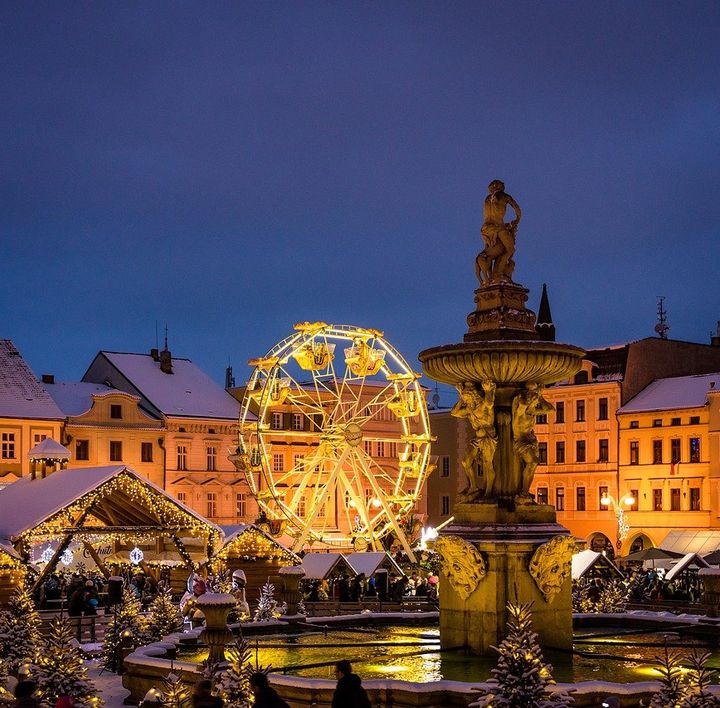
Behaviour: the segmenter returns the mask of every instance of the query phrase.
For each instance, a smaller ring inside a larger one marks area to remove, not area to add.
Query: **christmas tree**
[[[286,610],[285,602],[280,606],[274,598],[274,585],[268,581],[263,586],[261,589],[257,607],[253,619],[256,622],[276,619],[282,615]]]
[[[189,701],[190,697],[188,689],[182,682],[179,676],[171,672],[164,680],[161,690],[163,697],[162,704],[163,708],[180,708]]]
[[[555,683],[551,676],[552,667],[544,662],[541,649],[537,642],[537,634],[532,631],[532,603],[522,605],[508,604],[508,612],[510,616],[507,636],[496,650],[499,654],[497,667],[492,670],[493,677],[488,683],[493,684],[492,688],[482,690],[479,700],[470,705],[476,708],[563,708],[574,701],[567,693],[560,691],[551,692],[550,687]]]
[[[0,654],[5,660],[9,672],[15,674],[23,664],[32,662],[36,655],[40,642],[40,634],[39,629],[41,621],[30,595],[24,588],[18,588],[9,601],[9,606],[7,610],[0,612]]]
[[[4,658],[0,655],[0,702],[12,702],[14,699],[13,695],[7,690],[9,675],[10,674],[7,663]]]
[[[720,704],[720,698],[707,690],[712,682],[715,671],[707,667],[707,662],[710,657],[710,652],[702,652],[694,647],[688,658],[690,669],[687,675],[687,683],[684,697],[679,704],[679,708],[718,708]]]
[[[214,675],[215,682],[214,693],[224,701],[225,708],[246,708],[251,705],[252,695],[249,683],[250,674],[254,671],[251,661],[251,651],[247,641],[241,636],[236,642],[226,669]]]
[[[181,631],[183,626],[183,619],[178,607],[172,602],[172,596],[169,588],[166,584],[162,584],[158,589],[158,594],[149,607],[150,615],[148,627],[148,637],[150,641],[157,641],[170,634]]]
[[[679,705],[685,694],[682,669],[681,657],[679,652],[669,650],[666,641],[662,657],[656,657],[659,664],[658,669],[660,676],[661,690],[654,694],[650,704],[650,708],[674,708]]]
[[[50,633],[42,649],[38,653],[34,667],[34,673],[43,702],[53,706],[60,697],[71,697],[76,706],[102,705],[94,686],[88,679],[88,674],[80,648],[74,638],[72,629],[65,619],[56,619],[51,622]]]
[[[121,652],[122,646],[133,648],[137,647],[147,639],[146,634],[147,621],[141,615],[141,604],[129,590],[125,589],[123,593],[123,601],[120,605],[113,609],[113,613],[107,625],[103,646],[103,662],[105,669],[116,673],[120,669],[122,657]]]

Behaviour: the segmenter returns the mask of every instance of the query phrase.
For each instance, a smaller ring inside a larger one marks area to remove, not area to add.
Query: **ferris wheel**
[[[249,380],[241,404],[237,465],[244,473],[261,512],[274,534],[287,533],[294,537],[293,549],[383,550],[382,539],[391,533],[412,558],[408,536],[413,524],[413,511],[432,466],[429,459],[431,437],[425,396],[417,375],[378,330],[318,322],[295,324],[295,333],[275,345],[264,357],[248,362],[255,367]]]

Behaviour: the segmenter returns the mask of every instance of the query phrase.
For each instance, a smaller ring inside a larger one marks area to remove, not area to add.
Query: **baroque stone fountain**
[[[440,628],[443,647],[466,645],[478,654],[488,654],[506,635],[507,604],[533,602],[533,626],[543,646],[569,650],[572,645],[572,619],[570,566],[574,542],[568,531],[557,523],[554,507],[536,503],[528,492],[539,460],[538,444],[534,431],[535,417],[553,408],[541,395],[544,386],[569,378],[579,370],[584,351],[577,347],[548,340],[537,333],[535,314],[525,307],[529,290],[512,281],[516,236],[522,210],[497,179],[491,183],[484,204],[484,220],[481,231],[485,247],[476,260],[476,273],[481,284],[475,292],[476,309],[467,316],[468,329],[463,342],[427,349],[419,354],[424,373],[434,380],[455,386],[460,397],[451,414],[468,419],[474,434],[462,462],[468,481],[453,510],[454,521],[444,529],[434,546],[441,558]],[[508,205],[516,214],[510,223],[504,222]]]

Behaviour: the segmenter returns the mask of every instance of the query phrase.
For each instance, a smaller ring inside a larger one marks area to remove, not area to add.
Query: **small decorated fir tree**
[[[563,708],[574,701],[567,693],[560,691],[551,692],[550,687],[555,683],[551,676],[552,667],[544,662],[541,649],[537,642],[537,634],[532,631],[532,603],[522,605],[508,604],[510,619],[508,623],[509,633],[497,649],[499,656],[497,667],[492,670],[493,678],[487,683],[494,684],[491,689],[482,689],[481,697],[470,705],[477,708]]]
[[[690,670],[687,675],[687,686],[684,697],[679,704],[679,708],[718,708],[720,704],[720,697],[712,693],[708,690],[716,671],[706,666],[710,656],[710,652],[702,652],[695,647],[687,658],[690,665]]]
[[[622,579],[610,579],[603,582],[601,591],[593,611],[601,613],[624,613],[629,599],[629,593],[628,588]]]
[[[8,681],[10,673],[6,662],[4,658],[0,655],[0,702],[4,702],[8,703],[14,700],[13,694],[8,691]]]
[[[179,609],[173,602],[171,593],[169,588],[166,584],[162,584],[158,589],[158,594],[152,602],[149,608],[150,614],[148,626],[148,637],[150,641],[157,641],[170,634],[181,631],[183,626],[183,619]]]
[[[182,708],[190,699],[190,693],[188,689],[182,682],[179,676],[173,673],[169,673],[165,678],[161,690],[163,696],[162,703],[163,708]]]
[[[12,596],[9,601],[8,609],[0,612],[0,655],[4,658],[9,672],[15,674],[23,664],[33,662],[40,644],[40,618],[30,595],[22,586]]]
[[[684,696],[685,692],[682,669],[681,656],[679,652],[669,650],[666,641],[663,654],[656,658],[659,664],[657,668],[661,675],[660,680],[661,690],[654,694],[650,704],[650,708],[674,708],[679,705]]]
[[[254,670],[251,661],[251,652],[248,642],[241,636],[236,642],[226,669],[215,674],[214,681],[214,694],[222,699],[226,708],[248,708],[252,703],[252,694],[250,689],[249,678]]]
[[[253,619],[254,622],[274,620],[283,615],[286,609],[286,604],[279,605],[274,598],[274,585],[268,581],[263,586],[261,589],[257,607]]]
[[[43,702],[53,706],[60,697],[71,697],[75,706],[103,705],[94,686],[88,678],[88,672],[80,648],[74,639],[72,629],[65,619],[56,619],[51,622],[50,632],[41,651],[38,652],[33,672],[38,684],[38,688]]]
[[[106,669],[116,673],[120,668],[122,659],[121,652],[121,645],[123,644],[134,649],[146,640],[147,621],[141,615],[141,603],[129,590],[125,589],[123,593],[123,601],[113,613],[107,625],[103,646],[103,664]]]

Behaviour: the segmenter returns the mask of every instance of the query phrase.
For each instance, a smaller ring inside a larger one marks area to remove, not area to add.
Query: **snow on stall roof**
[[[71,454],[68,448],[51,438],[45,438],[28,451],[28,458],[49,459],[70,459]]]
[[[54,420],[61,420],[65,417],[55,402],[39,382],[29,367],[13,344],[11,340],[0,339],[0,417]]]
[[[623,576],[622,572],[609,559],[598,552],[593,551],[589,549],[586,549],[577,553],[573,554],[572,559],[571,576],[573,580],[577,580],[583,577],[592,567],[598,563],[615,571],[619,578]]]
[[[112,352],[101,352],[133,385],[154,406],[168,416],[234,419],[239,418],[239,402],[214,381],[189,359],[172,358],[172,374],[165,374],[160,369],[160,365],[150,355]]]
[[[136,396],[102,384],[80,381],[82,382],[58,382],[51,384],[45,383],[43,385],[65,416],[80,416],[92,408],[93,396],[101,396],[109,394],[121,394],[131,397],[136,400],[140,400]]]
[[[685,570],[694,565],[699,568],[707,568],[710,564],[705,561],[698,553],[691,552],[680,558],[677,562],[665,575],[665,580],[670,581],[672,580]]]
[[[305,573],[306,579],[324,579],[335,569],[338,564],[343,565],[350,572],[354,574],[355,572],[345,556],[340,553],[306,553],[302,560],[301,566]]]
[[[289,553],[294,553],[291,549],[277,538],[273,537],[258,526],[254,524],[239,524],[235,525],[223,525],[219,527],[224,535],[224,539],[222,543],[222,547],[227,546],[248,531],[253,531],[260,534],[277,546],[282,548]],[[299,562],[299,557],[297,557]]]
[[[363,574],[368,578],[372,576],[383,564],[386,560],[389,562],[391,570],[400,576],[406,575],[399,566],[387,552],[354,552],[347,555],[346,559],[356,574]]]
[[[190,515],[219,532],[219,528],[191,509],[173,498],[166,492],[128,467],[120,465],[82,468],[68,468],[54,472],[42,479],[33,479],[25,477],[4,488],[0,494],[0,538],[13,538],[34,527],[122,472],[126,472],[171,501]]]
[[[707,405],[707,393],[711,388],[711,384],[720,391],[720,373],[685,376],[659,379],[650,384],[617,411],[621,413],[647,412],[661,410],[699,408]]]

